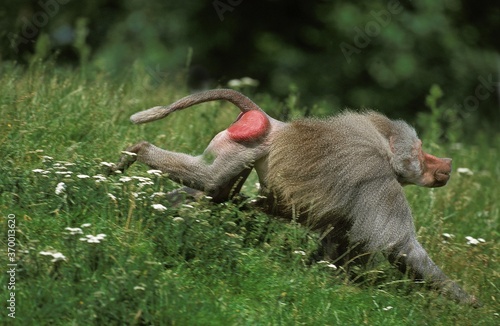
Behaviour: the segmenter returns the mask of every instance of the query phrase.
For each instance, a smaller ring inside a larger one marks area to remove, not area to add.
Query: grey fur
[[[263,138],[239,142],[232,140],[225,130],[216,135],[202,155],[194,157],[161,149],[146,142],[141,142],[127,149],[138,156],[123,156],[116,169],[123,171],[136,160],[169,174],[171,179],[192,188],[203,191],[217,202],[228,200],[239,190],[253,167],[258,173],[263,193],[269,198],[261,204],[272,213],[293,219],[322,234],[326,252],[334,258],[344,256],[352,250],[357,254],[382,252],[403,271],[407,271],[415,278],[424,280],[458,302],[479,306],[479,300],[468,294],[446,276],[433,262],[417,240],[410,208],[403,192],[403,185],[414,184],[430,187],[444,186],[448,180],[451,169],[451,160],[437,158],[423,152],[415,130],[403,121],[393,121],[380,114],[370,111],[363,113],[345,112],[329,119],[305,119],[286,124],[267,116],[271,125]],[[167,107],[157,107],[132,115],[131,120],[137,124],[160,119],[174,111],[207,101],[225,99],[238,106],[242,112],[261,109],[244,95],[232,90],[212,90],[188,96]]]

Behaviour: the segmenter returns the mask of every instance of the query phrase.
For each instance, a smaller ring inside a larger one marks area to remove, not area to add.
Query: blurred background
[[[435,0],[341,1],[298,1],[272,0],[262,1],[234,0],[188,1],[174,0],[150,1],[128,0],[15,0],[2,3],[0,11],[0,60],[29,65],[34,59],[52,59],[61,65],[77,66],[86,65],[118,77],[134,65],[140,65],[159,83],[166,81],[179,82],[192,91],[224,86],[231,80],[252,77],[250,93],[266,93],[283,100],[291,93],[295,93],[302,107],[375,108],[392,116],[405,118],[427,110],[426,96],[434,84],[442,105],[452,112],[453,118],[470,120],[474,125],[497,124],[500,120],[500,36],[500,3],[483,0]]]

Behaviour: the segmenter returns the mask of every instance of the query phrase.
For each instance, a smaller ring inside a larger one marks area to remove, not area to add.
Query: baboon
[[[328,253],[341,256],[355,247],[357,253],[382,252],[394,264],[417,280],[424,280],[453,300],[475,306],[481,305],[476,297],[468,294],[440,270],[417,240],[411,212],[403,190],[404,185],[413,184],[426,187],[442,187],[449,181],[451,170],[451,159],[435,157],[422,151],[422,144],[413,128],[403,121],[389,119],[383,115],[372,111],[362,113],[346,112],[328,119],[304,119],[286,123],[273,119],[243,94],[230,89],[215,89],[187,96],[168,106],[160,106],[131,115],[131,122],[143,123],[160,119],[173,112],[199,103],[216,100],[228,100],[242,111],[230,127],[216,135],[201,156],[195,156],[163,150],[147,142],[139,142],[126,150],[137,155],[123,155],[115,169],[123,171],[136,160],[167,173],[169,178],[186,186],[193,192],[202,191],[216,202],[226,201],[240,191],[242,185],[252,169],[256,169],[265,199],[263,206],[272,213],[294,219],[306,226],[321,233]]]

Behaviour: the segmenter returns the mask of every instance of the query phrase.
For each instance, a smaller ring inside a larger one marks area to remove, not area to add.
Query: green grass
[[[464,144],[434,144],[435,139],[424,139],[430,152],[453,157],[455,167],[466,167],[475,173],[471,176],[455,172],[449,185],[440,189],[407,188],[407,195],[413,210],[420,240],[436,262],[467,290],[479,296],[486,306],[478,309],[458,305],[419,285],[412,284],[385,262],[359,272],[360,278],[353,283],[340,268],[335,270],[325,264],[310,264],[310,257],[317,247],[317,236],[301,227],[268,216],[252,208],[246,200],[217,205],[204,200],[172,208],[161,194],[178,187],[165,177],[148,174],[145,166],[136,164],[123,176],[96,179],[105,169],[101,162],[116,162],[123,148],[144,138],[163,148],[195,154],[200,153],[216,132],[225,128],[237,114],[237,109],[222,103],[210,103],[175,114],[167,119],[142,126],[133,126],[127,119],[134,112],[157,105],[169,103],[187,94],[180,77],[171,76],[169,84],[153,85],[151,77],[140,66],[130,67],[119,80],[96,70],[86,71],[55,67],[49,64],[36,64],[29,70],[3,64],[1,70],[0,119],[0,204],[3,239],[7,239],[8,217],[16,216],[15,252],[17,264],[15,278],[16,322],[25,325],[329,325],[495,325],[500,322],[499,222],[500,136],[496,131],[478,131],[476,135],[461,135]],[[265,94],[256,94],[256,101],[276,118],[280,105]],[[10,291],[2,290],[0,324],[10,322],[6,303]],[[7,271],[7,241],[2,241],[1,267]],[[80,240],[86,235],[106,234],[98,244]],[[244,188],[246,194],[254,195],[256,178],[254,174]],[[475,246],[466,244],[466,235],[487,241]],[[62,253],[66,260],[56,261],[40,252]],[[7,289],[9,275],[3,271],[0,277],[1,289]],[[73,234],[65,228],[80,228],[83,234]],[[455,237],[445,242],[442,233],[452,233]],[[152,204],[163,204],[167,209],[163,211],[153,208]],[[62,182],[65,187],[58,195],[55,190]]]

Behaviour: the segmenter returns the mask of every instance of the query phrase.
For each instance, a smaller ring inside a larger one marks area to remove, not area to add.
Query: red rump
[[[231,139],[235,141],[251,141],[257,139],[266,133],[269,128],[270,124],[269,120],[265,114],[256,110],[252,110],[247,112],[240,114],[237,119],[227,130]]]

